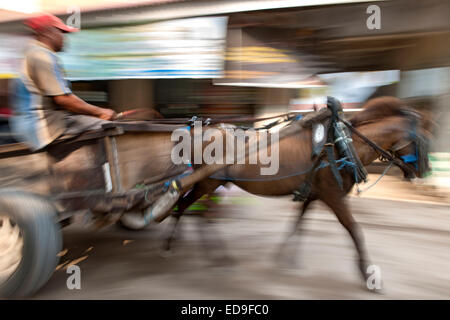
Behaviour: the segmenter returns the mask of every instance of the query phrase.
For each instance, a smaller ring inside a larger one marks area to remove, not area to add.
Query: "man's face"
[[[60,29],[53,27],[51,29],[51,40],[53,48],[56,52],[62,51],[62,50],[64,46],[64,36],[63,32]]]
[[[62,50],[64,46],[64,36],[63,32],[59,29],[55,27],[47,27],[39,32],[38,35],[38,39],[40,39],[46,43],[51,46],[52,49],[56,52],[62,51]]]

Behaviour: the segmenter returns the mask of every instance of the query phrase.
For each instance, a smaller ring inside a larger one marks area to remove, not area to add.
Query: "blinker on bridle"
[[[407,141],[403,143],[399,142],[391,148],[391,152],[394,154],[403,149],[411,144],[414,144],[414,149],[413,153],[407,154],[402,156],[398,156],[404,163],[408,164],[412,164],[421,177],[428,169],[428,141],[422,134],[418,133],[418,128],[419,120],[421,117],[417,112],[409,110],[404,110],[403,113],[407,115],[410,119],[410,128],[408,136]]]

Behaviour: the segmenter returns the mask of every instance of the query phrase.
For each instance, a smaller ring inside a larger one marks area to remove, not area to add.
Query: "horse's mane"
[[[362,110],[350,118],[350,121],[354,127],[366,123],[376,121],[383,118],[391,116],[399,116],[404,115],[406,110],[412,110],[402,100],[394,97],[387,96],[383,96],[369,100],[363,105]]]

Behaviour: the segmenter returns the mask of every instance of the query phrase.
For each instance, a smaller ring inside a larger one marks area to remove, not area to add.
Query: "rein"
[[[220,117],[212,119],[210,118],[205,118],[194,116],[190,118],[157,118],[145,119],[140,116],[139,113],[143,113],[143,109],[134,109],[119,113],[115,120],[124,122],[129,121],[137,121],[141,120],[152,123],[163,124],[191,124],[195,121],[202,121],[206,125],[216,124],[223,123],[251,123],[279,118],[281,122],[292,120],[294,118],[299,117],[294,113],[288,113],[266,117],[238,117],[220,118]]]
[[[381,156],[385,159],[386,159],[400,167],[408,172],[410,172],[414,173],[414,171],[409,167],[401,160],[379,146],[374,142],[369,139],[365,136],[350,123],[344,119],[340,119],[350,130],[360,138],[373,149],[381,154]]]

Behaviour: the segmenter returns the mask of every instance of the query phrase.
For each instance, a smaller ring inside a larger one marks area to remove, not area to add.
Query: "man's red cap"
[[[57,28],[64,32],[76,32],[80,30],[78,29],[64,24],[62,20],[55,16],[50,14],[45,14],[33,17],[32,17],[28,19],[24,22],[27,26],[36,31],[38,31],[46,27],[52,26]]]

